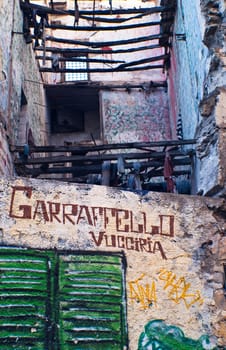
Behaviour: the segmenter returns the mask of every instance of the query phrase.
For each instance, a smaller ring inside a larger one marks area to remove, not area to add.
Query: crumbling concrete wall
[[[1,164],[0,169],[0,174],[12,174],[14,170],[8,144],[13,145],[22,145],[28,142],[28,134],[30,129],[32,133],[33,139],[36,144],[45,144],[47,136],[47,129],[45,117],[45,99],[43,87],[34,54],[32,46],[26,44],[23,35],[23,18],[18,1],[12,0],[7,1],[2,0],[0,10],[1,19],[0,28],[1,33],[0,42],[0,92],[1,96],[0,105],[1,141],[5,147],[1,148],[6,164]]]
[[[0,193],[0,240],[1,264],[8,264],[3,258],[10,247],[17,247],[17,254],[24,252],[20,249],[25,248],[31,259],[33,254],[59,254],[59,261],[70,262],[67,269],[76,269],[70,272],[71,277],[82,273],[82,261],[91,256],[85,268],[89,268],[94,256],[112,259],[117,254],[124,256],[121,268],[125,274],[121,291],[125,291],[125,304],[123,300],[121,306],[125,318],[121,325],[127,323],[128,342],[125,337],[120,346],[111,341],[112,349],[123,349],[138,350],[146,350],[151,342],[172,349],[224,349],[226,342],[226,305],[224,293],[225,265],[226,261],[225,248],[225,203],[223,199],[213,199],[204,197],[149,193],[144,195],[93,185],[75,185],[19,178],[21,179],[1,180]],[[119,289],[111,287],[112,275],[116,279],[116,267],[108,268],[109,287],[104,286],[103,301],[107,296],[112,303]],[[88,291],[77,290],[76,282],[70,294],[74,296],[71,306],[71,313],[79,296],[89,295]],[[63,286],[65,277],[62,267],[60,281],[56,281],[56,285]],[[78,346],[83,338],[79,336],[73,340]],[[67,319],[60,328],[64,335]],[[80,263],[73,264],[73,259],[79,256]],[[86,313],[90,316],[89,304],[86,303]],[[35,333],[38,326],[31,326],[31,332]],[[106,345],[100,343],[98,349],[106,349]],[[96,337],[101,336],[95,323]],[[78,329],[71,318],[71,327]],[[64,311],[60,307],[59,316]],[[100,271],[96,265],[96,274]],[[116,333],[120,334],[121,328]]]
[[[178,5],[174,31],[172,58],[172,63],[169,81],[169,87],[170,95],[175,102],[171,109],[171,121],[176,127],[176,121],[181,115],[184,138],[197,138],[197,156],[195,168],[196,187],[192,188],[194,192],[201,192],[208,195],[223,194],[225,185],[225,164],[222,151],[225,147],[225,114],[223,106],[225,103],[225,83],[224,52],[225,52],[223,31],[224,7],[224,1],[179,1]]]

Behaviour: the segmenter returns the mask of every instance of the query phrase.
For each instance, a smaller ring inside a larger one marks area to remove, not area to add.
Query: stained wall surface
[[[45,99],[42,81],[38,69],[37,63],[35,60],[32,44],[26,44],[23,35],[23,18],[18,1],[11,0],[7,1],[3,0],[0,7],[1,20],[0,27],[1,34],[0,43],[0,105],[1,151],[2,157],[0,163],[0,174],[5,175],[14,173],[11,156],[9,149],[9,145],[22,145],[28,142],[29,128],[35,144],[45,144],[48,133],[45,114]]]
[[[104,140],[109,143],[114,142],[126,142],[170,140],[171,138],[171,133],[169,121],[168,95],[164,89],[148,89],[146,92],[133,90],[129,92],[123,91],[113,92],[101,91],[101,109],[103,117],[103,124]]]
[[[155,193],[141,194],[92,185],[74,185],[26,179],[1,180],[0,195],[0,244],[1,258],[0,262],[3,273],[0,278],[1,308],[8,307],[10,303],[25,304],[24,308],[29,307],[21,295],[33,293],[29,305],[35,304],[39,314],[51,313],[46,320],[53,319],[59,326],[50,331],[56,333],[53,339],[49,334],[49,344],[61,343],[61,349],[87,349],[87,345],[94,349],[125,349],[136,350],[147,349],[153,344],[171,349],[223,349],[226,343],[224,282],[226,257],[225,252],[225,204],[223,200],[189,196]],[[40,348],[44,348],[42,344],[45,338],[45,317],[40,319],[35,316],[35,311],[25,330],[21,329],[14,317],[16,310],[11,310],[11,322],[17,325],[17,341],[22,344],[23,331],[32,339],[33,345],[39,342]],[[38,297],[39,283],[43,283],[42,297]],[[33,280],[32,287],[27,288],[26,281],[30,280],[32,275]],[[0,331],[1,337],[8,341],[7,332]],[[43,301],[49,299],[49,308],[45,309]],[[10,319],[3,318],[2,323],[4,328]],[[50,312],[52,303],[55,311]],[[12,325],[11,334],[15,330]]]
[[[172,129],[176,129],[177,121],[181,119],[184,138],[197,138],[197,154],[195,166],[195,177],[196,187],[193,193],[200,192],[210,195],[216,195],[221,193],[225,193],[225,169],[222,151],[225,147],[225,127],[223,126],[225,117],[222,107],[225,102],[225,29],[224,25],[225,19],[225,2],[220,0],[218,1],[183,1],[177,2],[171,58],[171,67],[169,73],[169,92],[171,121]]]

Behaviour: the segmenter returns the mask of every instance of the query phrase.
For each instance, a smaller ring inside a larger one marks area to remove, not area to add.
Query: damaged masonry
[[[131,1],[121,0],[2,0],[0,7],[1,20],[0,55],[0,308],[0,350],[18,349],[67,350],[146,350],[152,348],[172,350],[226,350],[226,209],[225,198],[226,180],[225,145],[226,141],[225,34],[225,5],[223,0],[135,0]]]

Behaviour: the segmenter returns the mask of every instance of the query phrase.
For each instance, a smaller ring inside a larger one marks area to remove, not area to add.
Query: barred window
[[[78,57],[73,58],[76,59],[80,59],[77,61],[66,61],[65,64],[65,68],[68,69],[82,69],[87,70],[88,68],[88,64],[86,60],[86,56],[80,56]],[[88,72],[66,72],[65,75],[65,81],[80,81],[80,80],[84,81],[88,80]]]

